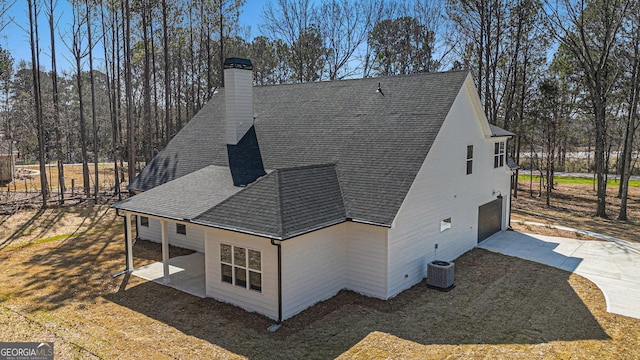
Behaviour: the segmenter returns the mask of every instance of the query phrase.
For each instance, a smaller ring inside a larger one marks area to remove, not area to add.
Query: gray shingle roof
[[[514,171],[519,169],[520,168],[519,166],[514,159],[510,156],[508,156],[507,159],[507,166],[508,166],[510,170]]]
[[[515,136],[515,134],[492,124],[489,124],[490,129],[492,133],[492,137],[508,137]]]
[[[145,214],[180,220],[193,218],[230,197],[243,188],[233,186],[231,175],[227,167],[211,165],[129,198],[117,203],[113,207],[123,210],[127,210]]]
[[[467,76],[468,72],[446,72],[368,79],[361,79],[272,86],[254,87],[255,129],[265,169],[280,169],[318,164],[333,163],[341,191],[345,216],[355,220],[390,226]],[[224,97],[221,90],[172,140],[152,161],[130,185],[131,190],[145,191],[210,165],[229,167],[224,130],[225,113]],[[258,196],[264,203],[260,210],[251,212],[252,201],[228,207],[229,214],[247,215],[250,211],[255,220],[235,220],[249,223],[236,226],[255,227],[254,231],[273,234],[289,234],[302,226],[294,225],[290,231],[286,227],[291,221],[283,220],[284,229],[271,228],[261,216],[271,219],[278,216],[266,196],[281,180],[275,179],[285,174],[284,170],[266,176],[236,195],[242,197]],[[212,209],[211,219],[232,223],[231,215],[224,215]],[[385,95],[376,92],[379,83]]]
[[[334,164],[290,168],[277,169],[226,200],[193,219],[193,222],[205,225],[252,233],[276,239],[287,239],[311,231],[346,221],[345,210],[337,174]]]

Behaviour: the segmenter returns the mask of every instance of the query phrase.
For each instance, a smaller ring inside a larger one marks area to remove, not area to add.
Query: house
[[[13,141],[9,140],[3,140],[2,132],[0,135],[0,186],[3,186],[12,182],[15,177],[15,164],[18,152]]]
[[[204,253],[206,296],[263,314],[280,322],[346,288],[374,298],[389,299],[426,278],[428,263],[434,259],[453,260],[490,235],[508,227],[511,170],[506,161],[506,142],[513,134],[488,124],[470,74],[462,71],[364,79],[253,87],[251,61],[233,58],[225,61],[225,88],[219,90],[206,105],[142,171],[129,187],[138,194],[113,206],[130,222],[136,217],[138,237],[162,243],[165,281],[171,281],[168,270],[168,243]],[[127,232],[128,270],[133,269],[131,253],[132,229]]]

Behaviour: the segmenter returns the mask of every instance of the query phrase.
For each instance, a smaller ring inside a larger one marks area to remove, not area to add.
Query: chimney
[[[253,67],[251,61],[247,59],[237,58],[227,58],[224,62],[224,79],[226,114],[226,140],[228,145],[236,145],[253,125]]]
[[[225,130],[230,171],[235,186],[246,186],[265,174],[263,162],[253,121],[253,68],[250,60],[238,58],[227,58],[224,63],[226,122]]]

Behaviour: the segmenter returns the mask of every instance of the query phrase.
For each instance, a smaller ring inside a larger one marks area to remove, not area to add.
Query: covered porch
[[[134,268],[133,255],[133,226],[132,221],[137,214],[129,212],[124,213],[125,222],[126,272],[141,278],[174,288],[192,295],[204,298],[206,296],[205,273],[205,255],[201,252],[196,251],[187,255],[176,256],[170,259],[169,243],[167,235],[167,219],[160,218],[161,236],[161,243],[162,261],[151,263],[138,268]]]
[[[205,283],[205,261],[204,254],[199,252],[191,253],[193,254],[174,257],[168,260],[169,282],[165,282],[164,266],[163,262],[157,262],[143,266],[132,271],[132,275],[167,286],[169,286],[178,290],[203,298],[206,296]]]

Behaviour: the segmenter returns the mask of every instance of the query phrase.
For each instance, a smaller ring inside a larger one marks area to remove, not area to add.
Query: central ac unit
[[[449,291],[454,288],[454,272],[455,266],[453,262],[436,260],[428,263],[427,274],[427,284],[429,287],[437,289],[443,291]]]

